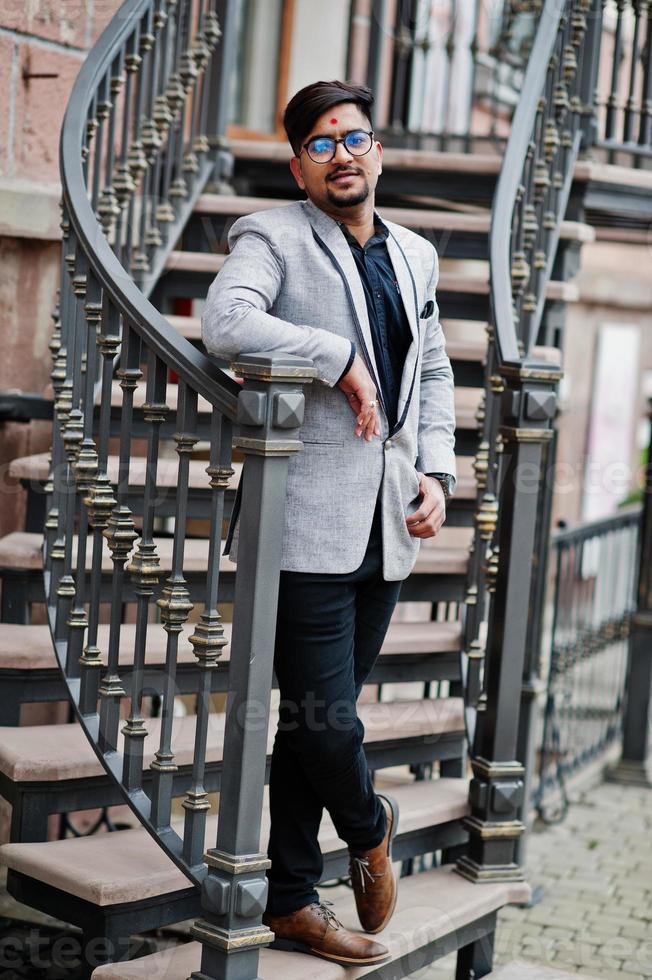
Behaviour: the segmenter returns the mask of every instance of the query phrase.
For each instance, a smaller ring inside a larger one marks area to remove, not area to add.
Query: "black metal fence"
[[[367,4],[353,2],[354,24],[350,37],[349,74],[358,74],[377,92],[377,126],[387,144],[426,149],[468,150],[484,141],[506,141],[513,112],[517,104],[542,5],[536,0],[510,0],[502,5],[483,0],[471,3],[439,2],[432,0],[372,0],[370,16],[357,16]],[[360,45],[366,48],[366,78],[362,76],[356,53]],[[360,23],[369,21],[365,41],[359,39]]]
[[[558,532],[552,540],[553,561],[556,569],[550,644],[548,687],[539,764],[539,783],[533,799],[538,813],[546,822],[562,819],[568,807],[566,780],[596,759],[620,737],[625,691],[627,646],[631,617],[636,605],[636,558],[640,521],[640,507],[631,507],[613,517]]]

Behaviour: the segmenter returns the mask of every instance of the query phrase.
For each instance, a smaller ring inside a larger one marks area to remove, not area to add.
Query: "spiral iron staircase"
[[[29,527],[0,541],[3,589],[0,648],[22,651],[18,662],[1,661],[7,691],[0,730],[0,791],[13,805],[12,841],[0,849],[14,897],[82,928],[86,975],[102,980],[163,976],[238,980],[307,977],[317,961],[267,948],[274,936],[260,923],[266,896],[267,765],[274,722],[273,638],[287,467],[300,444],[303,388],[314,381],[310,362],[256,351],[223,366],[202,353],[198,318],[179,312],[179,300],[200,299],[224,260],[225,228],[239,214],[284,203],[260,195],[274,165],[249,169],[250,194],[233,194],[248,160],[224,135],[235,30],[231,0],[126,0],[82,66],[68,106],[61,139],[62,231],[61,289],[52,340],[54,421],[51,456],[14,461],[13,473],[35,492]],[[399,905],[385,936],[392,960],[354,975],[401,977],[456,949],[458,980],[489,974],[497,912],[504,904],[529,898],[518,858],[526,811],[541,580],[534,567],[546,536],[549,502],[544,476],[553,443],[564,305],[576,297],[568,278],[580,246],[594,234],[581,215],[570,221],[582,150],[596,143],[595,93],[601,35],[601,0],[549,0],[541,10],[504,157],[486,158],[478,185],[495,184],[491,214],[380,205],[380,212],[433,238],[446,234],[451,255],[489,262],[489,276],[443,270],[437,292],[457,385],[459,486],[442,533],[422,553],[402,592],[399,611],[414,602],[428,605],[420,619],[398,614],[360,707],[370,768],[400,799],[403,817],[394,853],[403,866]],[[131,812],[132,829],[47,840],[48,816],[81,810],[121,804]],[[129,937],[193,918],[193,943],[130,960]],[[74,712],[73,724],[19,728],[20,702],[64,697]],[[222,555],[221,542],[241,472],[245,472],[238,568]],[[345,874],[346,849],[326,819],[321,831],[326,881]],[[386,152],[387,168],[396,187],[405,150]],[[345,923],[355,926],[350,895],[336,909]],[[345,976],[342,967],[320,963],[323,980]],[[458,164],[436,163],[452,188]],[[650,30],[648,5],[639,4],[641,32]],[[44,601],[50,632],[32,614]]]

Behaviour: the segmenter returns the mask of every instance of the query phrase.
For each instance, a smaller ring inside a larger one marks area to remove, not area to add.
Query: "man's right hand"
[[[355,433],[357,437],[363,434],[367,441],[371,441],[374,435],[380,436],[380,427],[377,408],[377,391],[374,383],[360,355],[356,353],[352,366],[339,383],[338,387],[345,393],[350,406],[356,417]]]

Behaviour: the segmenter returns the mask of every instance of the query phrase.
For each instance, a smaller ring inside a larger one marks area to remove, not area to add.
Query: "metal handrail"
[[[80,149],[84,144],[87,114],[100,82],[133,27],[134,21],[143,15],[150,4],[150,0],[126,0],[110,21],[81,68],[73,87],[63,122],[60,143],[60,167],[64,202],[72,228],[82,246],[91,268],[103,288],[120,311],[127,316],[134,329],[161,358],[174,361],[174,368],[179,377],[215,407],[233,420],[235,415],[239,386],[210,359],[179,334],[146,297],[110,247],[101,225],[92,209],[87,192]]]

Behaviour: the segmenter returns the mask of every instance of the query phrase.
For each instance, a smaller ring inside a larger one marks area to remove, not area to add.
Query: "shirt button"
[[[390,439],[388,439],[385,443],[385,449],[386,451],[392,448],[392,443]]]

